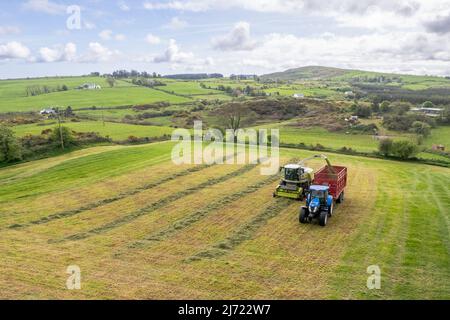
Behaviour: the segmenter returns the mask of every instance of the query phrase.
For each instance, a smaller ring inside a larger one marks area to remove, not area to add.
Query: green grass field
[[[450,80],[443,77],[431,76],[406,75],[398,74],[386,74],[374,72],[365,71],[351,70],[342,75],[336,76],[331,79],[342,81],[347,81],[353,78],[358,77],[375,77],[383,75],[389,78],[394,76],[400,78],[402,83],[391,83],[392,85],[396,85],[401,87],[405,89],[416,90],[423,90],[431,88],[448,87],[450,86]]]
[[[172,81],[166,83],[166,86],[159,87],[159,89],[170,92],[174,92],[178,94],[187,95],[191,96],[194,95],[198,95],[217,94],[221,93],[220,91],[211,89],[207,89],[200,87],[200,82],[194,81]]]
[[[450,254],[449,213],[450,195],[447,187],[450,181],[450,169],[424,165],[328,154],[333,164],[347,166],[349,175],[345,202],[337,207],[326,228],[321,228],[316,224],[302,225],[298,223],[299,202],[271,197],[278,176],[261,176],[257,165],[190,165],[174,166],[169,159],[173,144],[168,142],[134,147],[99,147],[78,151],[74,153],[0,169],[0,280],[4,285],[0,293],[0,298],[53,299],[111,298],[130,299],[219,299],[303,299],[307,298],[384,299],[450,299]],[[82,290],[66,290],[66,267],[78,264],[82,273]],[[369,265],[378,265],[381,270],[381,290],[369,290],[366,286]],[[292,150],[281,150],[282,163],[291,159],[311,156],[311,152]],[[308,164],[317,169],[323,162],[313,161]]]
[[[64,107],[70,106],[75,109],[79,108],[96,106],[100,107],[127,106],[165,101],[174,104],[188,102],[192,99],[177,96],[149,88],[133,86],[127,82],[123,81],[117,81],[117,86],[110,88],[105,82],[104,78],[75,77],[73,78],[59,78],[24,80],[0,81],[0,92],[2,97],[0,100],[0,112],[8,112],[39,111],[44,108],[57,106]],[[51,87],[66,84],[71,90],[26,97],[26,87],[30,85],[47,85]],[[75,90],[76,87],[87,82],[93,82],[103,86],[101,90]]]
[[[51,77],[47,78],[38,78],[14,80],[0,80],[0,96],[3,98],[13,98],[26,97],[26,89],[30,86],[43,86],[45,85],[51,88],[55,88],[58,86],[66,85],[69,90],[74,90],[78,87],[86,83],[94,83],[101,86],[103,88],[108,88],[109,86],[105,78],[99,77]],[[116,81],[116,87],[130,86],[132,85],[124,81]]]
[[[160,126],[135,125],[122,123],[106,122],[104,126],[102,121],[84,121],[82,122],[65,122],[63,125],[77,132],[96,132],[103,136],[107,136],[116,141],[125,140],[130,136],[143,137],[160,137],[166,134],[171,134],[175,128]],[[56,122],[51,121],[47,121],[47,124],[36,125],[36,124],[16,126],[13,129],[18,137],[23,136],[28,134],[37,135],[41,134],[42,131],[49,128],[53,129],[57,126]]]
[[[298,85],[290,87],[274,87],[269,89],[265,89],[264,91],[271,94],[278,94],[282,96],[292,96],[295,94],[304,94],[305,97],[309,97],[316,98],[314,97],[330,98],[341,99],[344,97],[343,94],[331,89],[327,88],[318,87],[316,88],[307,86]]]
[[[441,144],[445,146],[447,151],[448,150],[450,149],[450,126],[442,126],[434,129],[432,129],[430,136],[425,139],[425,146],[430,147],[434,144]]]

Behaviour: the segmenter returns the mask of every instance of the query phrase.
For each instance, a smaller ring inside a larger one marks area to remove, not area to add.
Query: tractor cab
[[[312,203],[315,199],[315,203],[320,204],[318,205],[324,206],[327,204],[329,187],[327,186],[326,186],[313,185],[309,187],[309,192],[307,200],[307,205],[309,201],[310,202]]]
[[[327,186],[320,186],[314,185],[310,187],[309,199],[318,199],[321,205],[325,205],[328,197],[329,187]]]
[[[306,201],[306,205],[301,208],[300,212],[299,221],[302,223],[306,223],[311,221],[314,219],[318,219],[321,226],[325,226],[329,217],[333,214],[333,197],[329,193],[329,186],[321,185],[310,185],[309,190]]]

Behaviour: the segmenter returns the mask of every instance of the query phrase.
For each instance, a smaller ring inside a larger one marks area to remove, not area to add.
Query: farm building
[[[437,144],[433,144],[432,146],[432,150],[437,151],[445,151],[445,146],[441,144],[435,145]]]
[[[346,91],[344,94],[345,96],[349,98],[353,98],[355,95],[353,91]]]
[[[412,108],[411,111],[417,113],[421,113],[427,116],[434,117],[441,117],[443,114],[443,108],[427,108],[422,107],[420,108]]]
[[[300,93],[297,93],[293,94],[293,97],[298,99],[302,99],[306,96],[304,94]]]
[[[56,111],[52,108],[47,108],[40,111],[41,116],[42,115],[52,115],[56,114]]]
[[[102,89],[101,86],[94,83],[86,83],[78,87],[78,89],[85,90],[98,90]]]

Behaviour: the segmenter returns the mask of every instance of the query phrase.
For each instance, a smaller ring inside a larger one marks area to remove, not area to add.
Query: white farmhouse
[[[293,97],[297,99],[302,99],[306,96],[304,94],[300,93],[297,93],[293,94]]]
[[[42,115],[52,115],[56,114],[56,111],[52,108],[47,108],[40,111],[41,116]]]
[[[78,89],[91,90],[100,90],[102,89],[101,86],[94,83],[86,83],[78,87]]]

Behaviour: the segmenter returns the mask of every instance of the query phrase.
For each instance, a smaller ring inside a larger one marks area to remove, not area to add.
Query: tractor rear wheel
[[[299,222],[303,224],[306,223],[307,223],[307,209],[303,207],[302,207],[300,211],[299,218]]]
[[[338,203],[342,203],[344,200],[344,191],[342,191],[338,198],[336,202]]]
[[[328,218],[328,212],[324,211],[323,210],[320,214],[319,219],[319,225],[322,226],[326,226]]]

